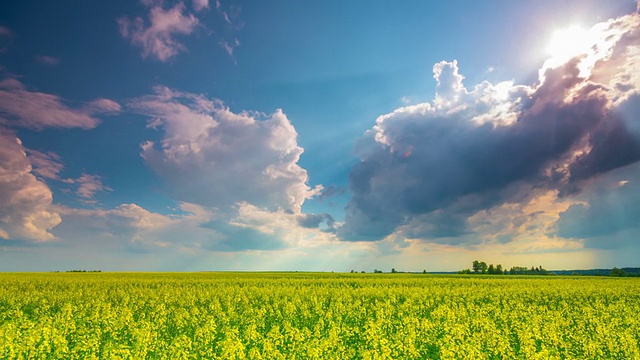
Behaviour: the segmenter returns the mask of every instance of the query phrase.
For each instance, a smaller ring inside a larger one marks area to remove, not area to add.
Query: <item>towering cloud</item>
[[[211,100],[199,95],[175,91],[158,86],[153,94],[138,99],[129,104],[136,112],[152,117],[149,127],[165,129],[161,143],[146,142],[142,147],[142,156],[152,169],[167,181],[172,193],[179,200],[225,210],[242,202],[271,210],[281,210],[298,213],[304,201],[319,192],[320,188],[312,189],[307,185],[308,177],[306,170],[297,164],[303,150],[297,143],[297,133],[283,112],[279,110],[268,116],[250,112],[234,113],[218,100]]]
[[[44,179],[74,182],[60,179],[58,175],[63,168],[60,158],[54,153],[43,153],[38,151],[25,149],[19,139],[10,127],[20,127],[38,130],[49,128],[77,128],[90,129],[96,127],[100,121],[95,115],[108,113],[112,114],[120,111],[120,104],[108,99],[97,99],[87,103],[82,108],[72,108],[65,105],[63,99],[53,94],[30,91],[19,80],[8,78],[0,82],[0,238],[18,240],[50,241],[57,238],[49,231],[61,222],[61,217],[52,205],[53,196]],[[79,194],[89,199],[94,192],[105,188],[99,183],[86,181],[81,183]]]
[[[474,214],[511,203],[525,203],[550,191],[558,196],[570,196],[580,193],[586,181],[615,169],[633,164],[640,160],[640,142],[638,120],[619,110],[638,102],[639,77],[636,70],[640,55],[640,15],[631,15],[596,25],[588,34],[591,44],[563,61],[553,57],[541,67],[538,83],[528,86],[504,82],[496,84],[484,82],[471,88],[465,86],[456,61],[439,63],[434,66],[434,77],[437,83],[434,102],[404,107],[379,117],[357,147],[361,161],[350,172],[350,188],[352,198],[347,206],[346,221],[339,233],[345,240],[378,240],[398,231],[408,237],[430,239],[463,235],[475,231],[469,220]]]
[[[0,127],[0,239],[47,241],[54,240],[55,236],[48,231],[62,221],[59,214],[51,209],[52,193],[46,184],[35,177],[32,172],[32,168],[21,142],[13,132]]]

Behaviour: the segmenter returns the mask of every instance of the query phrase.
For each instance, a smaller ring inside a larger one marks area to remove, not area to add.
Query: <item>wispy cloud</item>
[[[11,37],[13,36],[13,32],[8,28],[4,26],[0,25],[0,37]]]
[[[32,172],[40,176],[45,179],[60,180],[59,174],[64,168],[60,158],[57,154],[50,152],[44,153],[39,151],[27,149],[28,158],[33,168]]]
[[[132,44],[142,48],[142,58],[152,57],[162,62],[166,62],[175,57],[180,53],[188,50],[183,39],[190,35],[200,27],[205,29],[209,26],[202,23],[204,12],[210,9],[209,0],[191,0],[189,8],[183,0],[179,1],[169,8],[165,1],[141,0],[142,4],[148,9],[147,17],[135,17],[134,19],[124,16],[117,19],[121,36],[130,40]],[[233,5],[223,5],[221,1],[217,0],[215,6],[215,12],[219,15],[222,25],[219,29],[208,31],[218,36],[218,43],[232,59],[235,49],[240,46],[240,42],[236,35],[237,31],[243,27],[243,23],[239,20],[240,14],[240,7]]]
[[[9,50],[9,45],[14,36],[14,35],[13,31],[8,28],[4,26],[0,25],[0,53],[3,53]]]
[[[9,78],[0,81],[0,124],[20,126],[38,130],[49,127],[90,129],[96,127],[101,121],[93,115],[110,112],[119,105],[110,100],[102,99],[89,103],[88,108],[76,109],[66,106],[61,98],[55,95],[41,92],[29,91],[22,83],[15,79]]]
[[[41,56],[36,56],[36,60],[42,64],[50,66],[55,65],[57,65],[60,61],[60,59],[55,57],[44,55],[39,55]]]
[[[197,11],[201,11],[209,8],[209,0],[192,0],[194,10]]]
[[[222,47],[233,60],[234,56],[234,52],[241,44],[237,36],[237,32],[243,28],[244,24],[240,19],[241,8],[235,5],[224,5],[221,0],[216,0],[216,11],[217,13],[223,21],[225,30],[225,34],[219,43]]]
[[[140,17],[131,20],[127,17],[122,17],[117,20],[120,30],[121,35],[125,38],[130,39],[133,44],[142,48],[142,54],[143,58],[151,56],[161,61],[166,61],[175,56],[179,53],[186,50],[185,45],[176,38],[180,35],[189,35],[195,30],[199,23],[199,21],[195,15],[188,13],[184,2],[179,2],[174,6],[168,9],[164,9],[162,2],[150,1],[142,1],[149,8],[148,21]],[[196,1],[194,4],[199,11],[205,8],[201,6],[207,1]]]
[[[240,42],[237,38],[232,41],[233,42],[222,41],[221,44],[229,56],[233,57],[235,49],[240,46]]]
[[[121,105],[114,101],[109,99],[101,98],[102,99],[97,99],[90,102],[86,104],[85,109],[90,112],[94,113],[115,114],[119,113],[121,110]]]
[[[93,202],[95,194],[99,192],[112,191],[112,189],[106,186],[102,182],[102,177],[96,175],[84,174],[74,181],[78,185],[77,192],[78,196],[82,198],[84,202],[85,201]]]

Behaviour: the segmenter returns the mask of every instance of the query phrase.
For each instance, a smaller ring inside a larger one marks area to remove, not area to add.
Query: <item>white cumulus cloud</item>
[[[303,150],[297,143],[297,132],[281,109],[268,116],[247,112],[235,113],[219,101],[207,99],[203,96],[175,91],[162,87],[157,87],[154,94],[134,100],[130,105],[133,110],[151,117],[150,126],[164,129],[163,139],[158,143],[148,142],[142,145],[142,156],[152,169],[166,181],[172,193],[178,200],[221,209],[226,209],[239,203],[244,202],[266,209],[299,212],[304,201],[318,193],[321,187],[315,189],[309,188],[307,171],[297,164]]]
[[[13,132],[0,128],[0,237],[7,239],[42,241],[48,241],[55,240],[55,236],[49,231],[61,222],[59,214],[51,209],[52,194],[48,186],[42,181],[37,179],[32,172],[32,168],[22,143]]]

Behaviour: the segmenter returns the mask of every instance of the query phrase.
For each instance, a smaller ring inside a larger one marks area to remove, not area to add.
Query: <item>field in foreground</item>
[[[583,277],[522,277],[440,276],[395,274],[227,273],[153,274],[103,273],[53,274],[0,274],[0,359],[196,359],[200,358],[301,359],[448,359],[452,358],[529,359],[640,359],[640,279]]]

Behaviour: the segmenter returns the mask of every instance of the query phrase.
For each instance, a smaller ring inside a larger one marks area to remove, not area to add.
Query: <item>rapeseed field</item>
[[[640,279],[591,277],[445,276],[402,274],[260,273],[38,273],[38,274],[0,274],[0,359],[640,359]]]

